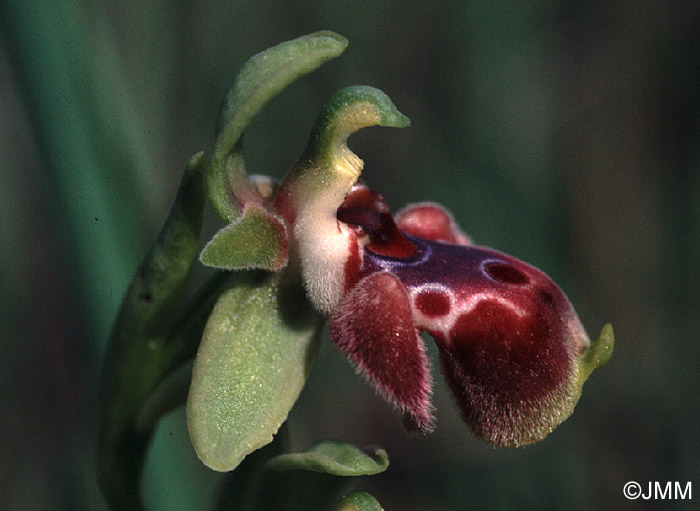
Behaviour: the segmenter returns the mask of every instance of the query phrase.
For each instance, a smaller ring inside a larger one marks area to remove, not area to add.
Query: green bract
[[[326,441],[317,444],[302,453],[294,453],[279,455],[269,461],[266,468],[270,470],[306,470],[340,476],[356,476],[376,474],[385,471],[389,464],[386,452],[381,449],[375,449],[370,452],[363,451],[354,446],[338,441]]]
[[[344,498],[336,509],[336,511],[383,511],[383,508],[379,502],[370,494],[363,492],[355,492],[348,495]]]
[[[220,297],[207,323],[193,370],[191,389],[187,404],[187,421],[193,445],[202,461],[213,470],[226,471],[234,469],[246,455],[272,441],[273,436],[287,417],[303,386],[316,350],[322,319],[306,301],[301,286],[280,286],[281,274],[257,272],[235,274],[230,286]]]
[[[182,363],[192,356],[200,336],[203,322],[212,306],[211,297],[196,301],[179,322],[175,321],[171,312],[179,305],[191,265],[195,258],[200,234],[204,200],[203,175],[208,159],[201,153],[192,158],[186,169],[175,203],[158,238],[142,263],[125,296],[111,337],[104,369],[101,394],[102,416],[100,431],[99,462],[102,488],[114,506],[125,509],[139,509],[138,481],[145,453],[152,431],[152,425],[144,429],[139,426],[136,418],[164,379]],[[216,291],[216,284],[209,291]]]
[[[263,468],[261,480],[261,498],[257,501],[256,511],[288,509],[327,510],[335,509],[340,496],[347,490],[349,478],[380,473],[386,469],[389,463],[385,452],[380,449],[363,450],[340,441],[330,440],[315,444],[302,453],[283,454],[270,458]]]

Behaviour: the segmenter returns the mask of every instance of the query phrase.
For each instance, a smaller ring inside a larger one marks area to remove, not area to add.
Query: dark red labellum
[[[548,276],[535,268],[514,258],[487,248],[447,242],[444,238],[457,239],[458,229],[443,222],[434,229],[415,223],[419,215],[429,219],[433,213],[424,211],[403,218],[413,233],[425,232],[431,239],[424,239],[398,230],[382,196],[363,187],[356,187],[338,211],[338,220],[354,227],[358,237],[368,236],[360,258],[352,267],[346,266],[346,280],[362,292],[352,290],[331,323],[333,339],[386,395],[388,389],[394,389],[392,398],[416,417],[429,408],[429,404],[415,405],[426,400],[425,378],[421,371],[390,370],[370,361],[382,343],[387,354],[418,348],[410,332],[424,330],[430,333],[439,347],[442,368],[466,420],[477,434],[498,445],[519,445],[531,441],[530,433],[519,430],[539,420],[532,417],[568,392],[575,359],[584,348],[585,335],[567,298]],[[373,297],[383,297],[370,307],[366,303]],[[399,297],[390,296],[393,288]],[[350,304],[354,299],[362,304]]]

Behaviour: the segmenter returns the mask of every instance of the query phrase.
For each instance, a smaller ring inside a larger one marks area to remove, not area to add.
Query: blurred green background
[[[387,473],[358,481],[357,488],[372,492],[388,510],[571,509],[695,509],[700,498],[700,254],[700,3],[693,2],[598,0],[523,2],[513,0],[415,1],[103,1],[1,0],[0,5],[0,264],[2,292],[0,296],[0,508],[5,510],[106,509],[95,479],[97,384],[106,338],[125,288],[164,219],[189,155],[211,149],[217,108],[238,68],[250,56],[279,42],[322,29],[336,30],[351,40],[347,53],[294,85],[265,109],[246,134],[248,170],[281,177],[300,152],[319,108],[340,87],[363,83],[382,88],[414,123],[409,130],[368,129],[352,137],[350,146],[366,161],[364,177],[396,209],[411,201],[431,200],[443,203],[477,242],[512,254],[545,270],[567,292],[593,338],[607,321],[615,327],[617,345],[611,364],[593,374],[574,415],[541,444],[515,450],[495,450],[470,436],[435,365],[437,429],[430,437],[406,437],[397,418],[325,339],[307,386],[291,416],[291,433],[298,449],[326,436],[387,448],[392,463]],[[190,447],[181,409],[162,421],[147,462],[144,490],[148,510],[210,509],[220,476],[202,467]],[[625,501],[621,487],[628,481],[692,481],[695,501]],[[209,211],[207,233],[218,225]]]

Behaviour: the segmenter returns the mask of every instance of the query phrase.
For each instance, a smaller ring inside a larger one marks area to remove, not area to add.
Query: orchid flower
[[[331,339],[385,399],[403,413],[408,428],[429,432],[433,424],[430,366],[420,332],[428,332],[438,346],[442,370],[467,423],[478,436],[498,446],[516,446],[538,441],[571,414],[580,394],[581,385],[592,371],[586,355],[592,346],[567,297],[545,273],[510,256],[472,244],[448,212],[437,204],[425,203],[408,206],[393,218],[383,197],[358,182],[363,162],[347,148],[346,139],[352,131],[373,124],[404,126],[409,123],[382,92],[368,87],[351,87],[338,92],[321,114],[306,152],[279,186],[274,205],[291,237],[310,300],[329,319]]]
[[[284,316],[283,294],[302,289],[310,305],[295,316],[307,318],[304,336],[317,338],[322,316],[328,320],[331,339],[355,367],[402,416],[407,429],[428,432],[434,428],[431,366],[421,333],[426,332],[438,346],[440,367],[467,424],[478,437],[497,446],[520,446],[541,440],[571,414],[590,373],[609,359],[613,344],[612,329],[606,324],[597,342],[591,343],[573,307],[561,289],[544,272],[513,257],[473,244],[443,207],[431,202],[410,205],[393,216],[383,196],[360,181],[364,162],[346,146],[349,135],[368,126],[408,127],[409,122],[382,91],[368,86],[347,87],[336,94],[322,110],[303,153],[282,180],[245,174],[240,135],[264,102],[289,83],[344,50],[344,39],[326,32],[272,49],[248,62],[240,76],[260,74],[264,87],[234,86],[224,105],[219,136],[207,176],[210,200],[226,224],[214,237],[199,256],[203,264],[229,270],[264,270],[270,276],[253,302],[260,311],[270,303],[270,328],[280,331]],[[241,457],[269,441],[301,390],[314,347],[293,353],[304,369],[291,386],[275,379],[286,370],[277,360],[266,374],[259,368],[249,371],[231,352],[253,349],[256,338],[248,339],[246,348],[216,347],[230,338],[246,335],[241,316],[245,311],[240,290],[225,298],[229,312],[214,307],[194,368],[187,413],[194,446],[206,464],[224,470],[236,465]],[[279,415],[258,418],[250,393],[264,395],[268,404],[283,402]],[[254,425],[244,434],[232,440],[220,419],[228,414]],[[258,351],[243,357],[250,365],[261,364],[291,344],[282,339],[272,353]],[[235,455],[227,453],[225,463],[217,464],[227,442],[244,444]],[[260,438],[250,439],[259,422],[266,424]],[[305,60],[289,44],[304,44]],[[260,337],[268,318],[254,324]]]

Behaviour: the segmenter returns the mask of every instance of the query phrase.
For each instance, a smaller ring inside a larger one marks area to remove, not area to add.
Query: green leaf
[[[177,317],[173,318],[173,310],[179,307],[188,275],[196,254],[200,234],[204,201],[203,174],[208,160],[200,153],[192,158],[185,171],[176,199],[162,230],[137,272],[124,299],[111,336],[105,363],[101,388],[101,413],[99,459],[100,481],[104,492],[114,509],[140,509],[139,484],[140,472],[151,433],[151,422],[142,430],[136,423],[138,414],[154,390],[165,377],[182,362],[182,352],[188,351],[187,339],[180,337],[174,344],[169,342]],[[184,321],[182,331],[191,333],[191,323]],[[201,308],[206,309],[207,301],[201,301]],[[194,313],[191,317],[196,318],[201,314]]]
[[[222,106],[217,126],[217,139],[213,154],[212,164],[207,177],[207,185],[209,198],[219,215],[226,221],[231,222],[238,216],[240,204],[256,196],[255,188],[247,178],[242,153],[241,136],[252,119],[257,115],[264,105],[298,78],[311,72],[327,61],[341,54],[347,46],[347,40],[340,35],[327,31],[322,31],[279,44],[254,56],[244,64],[229,90]]]
[[[383,511],[383,508],[379,502],[371,495],[365,492],[355,492],[346,496],[339,504],[335,511]]]
[[[286,247],[287,239],[285,225],[281,220],[256,204],[249,204],[245,209],[241,217],[221,229],[204,248],[200,256],[200,260],[204,265],[228,270],[247,269],[263,269],[273,271],[279,270],[287,263],[287,252]]]
[[[298,453],[283,454],[271,459],[267,464],[267,469],[276,471],[305,470],[340,476],[353,476],[372,475],[385,471],[389,464],[387,453],[382,449],[362,450],[355,446],[341,441],[327,440],[314,445],[304,452]]]
[[[257,271],[236,273],[231,287],[222,293],[207,323],[195,362],[187,407],[187,421],[192,443],[202,462],[214,470],[227,471],[234,469],[246,455],[269,443],[285,419],[303,387],[318,345],[322,317],[310,307],[300,282],[285,282],[287,272],[271,273]]]

